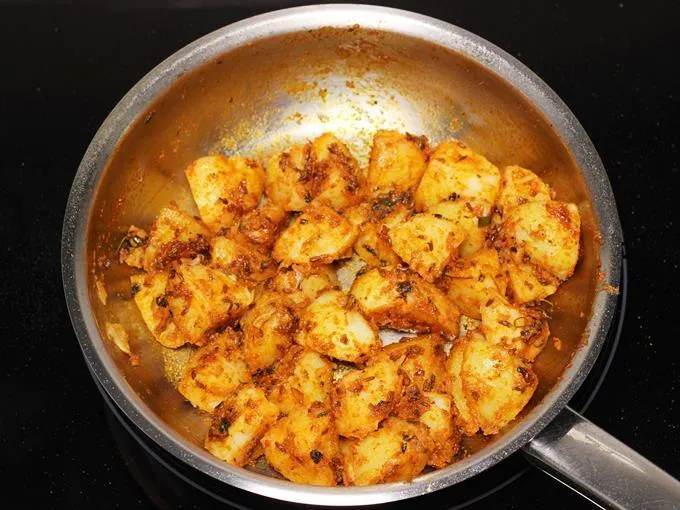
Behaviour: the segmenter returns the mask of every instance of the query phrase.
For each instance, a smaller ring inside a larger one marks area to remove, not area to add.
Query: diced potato
[[[262,389],[248,385],[241,388],[234,399],[229,400],[223,404],[213,418],[204,445],[207,450],[220,459],[236,466],[243,466],[250,460],[252,452],[258,445],[261,438],[271,425],[275,423],[278,417],[278,410],[276,406],[268,401]]]
[[[427,410],[420,415],[419,421],[428,427],[430,436],[434,444],[434,448],[431,456],[427,464],[436,468],[442,468],[448,465],[452,462],[453,456],[459,449],[459,436],[456,432],[453,423],[451,409],[451,396],[447,393],[440,393],[428,392],[424,394],[430,405]]]
[[[446,358],[443,338],[438,334],[429,334],[403,339],[397,343],[390,344],[383,348],[383,352],[395,361],[402,359],[400,368],[404,376],[404,387],[414,385],[423,392],[441,392],[448,391],[447,387],[445,363]]]
[[[254,300],[254,293],[234,276],[226,274],[215,268],[199,264],[185,264],[178,265],[169,281],[166,296],[156,299],[157,304],[168,308],[176,325],[183,333],[186,340],[196,345],[203,345],[206,333],[219,328],[240,317]]]
[[[428,139],[424,136],[415,136],[407,133],[403,134],[394,131],[380,130],[374,135],[368,170],[367,181],[370,193],[392,191],[399,193],[407,193],[415,190],[425,170],[429,156],[429,146]]]
[[[254,307],[246,312],[240,322],[244,338],[243,346],[244,358],[252,372],[268,368],[283,356],[292,343],[297,321],[294,305],[286,296],[277,293],[266,292],[257,299]]]
[[[531,362],[540,353],[547,341],[549,334],[548,324],[540,310],[511,306],[500,300],[496,300],[488,305],[481,308],[481,331],[489,342],[502,346],[524,359]]]
[[[200,255],[205,257],[209,256],[211,232],[199,220],[186,214],[175,207],[168,207],[161,210],[151,228],[150,234],[144,256],[144,270],[149,271],[163,269],[169,266],[172,262],[182,259],[193,259]]]
[[[148,233],[144,230],[131,225],[121,245],[119,252],[119,260],[121,264],[125,264],[132,267],[140,269],[144,267],[144,262],[145,248],[148,241]]]
[[[144,274],[131,275],[131,291],[137,306],[147,327],[158,342],[167,348],[178,348],[185,344],[188,340],[185,336],[177,327],[173,320],[165,299],[169,276],[166,271]]]
[[[454,419],[455,422],[462,434],[469,436],[476,434],[479,429],[479,424],[473,406],[468,404],[467,395],[464,389],[461,374],[464,358],[465,351],[471,337],[478,333],[472,332],[467,335],[455,341],[448,355],[446,366],[450,384],[450,393],[457,412]]]
[[[338,450],[338,437],[330,414],[310,412],[297,408],[274,424],[264,436],[261,441],[265,456],[270,465],[286,478],[292,482],[321,486],[334,486],[341,480],[340,466],[341,462]]]
[[[248,240],[256,245],[266,248],[271,247],[274,243],[277,237],[281,227],[286,219],[287,215],[285,211],[273,202],[267,202],[260,208],[252,211],[244,215],[240,220],[238,228],[238,232]]]
[[[339,290],[331,290],[323,293],[305,310],[300,319],[299,328],[294,340],[299,344],[321,353],[340,360],[358,362],[372,355],[380,349],[381,343],[377,333],[369,322],[363,317],[361,313],[348,307],[349,297]]]
[[[260,163],[252,159],[241,157],[232,157],[228,158],[222,155],[199,158],[190,165],[185,172],[191,191],[200,213],[202,220],[215,232],[231,225],[238,216],[253,209],[257,206],[264,191],[265,179],[265,173]]]
[[[239,340],[236,333],[227,331],[199,349],[194,353],[185,367],[177,389],[192,405],[207,412],[211,412],[221,403],[232,396],[243,385],[251,382],[251,377],[238,344]]]
[[[398,364],[391,360],[389,356],[381,356],[373,359],[365,369],[348,372],[336,383],[336,387],[334,407],[335,421],[338,433],[347,438],[362,438],[376,429],[382,420],[389,416],[395,405],[401,392],[402,382]]]
[[[506,214],[515,207],[530,202],[546,202],[551,200],[552,194],[550,187],[541,180],[536,174],[529,170],[519,166],[507,166],[502,171],[501,190],[498,198],[497,205],[502,214]]]
[[[502,238],[515,263],[526,263],[531,262],[549,271],[562,281],[572,275],[578,259],[580,231],[580,217],[577,205],[556,201],[532,202],[517,206],[505,216],[502,231]]]
[[[479,217],[489,216],[497,198],[500,187],[500,172],[498,168],[479,154],[473,151],[462,142],[455,140],[449,140],[439,144],[432,154],[426,169],[415,194],[415,203],[417,211],[425,211],[448,199],[457,197],[465,203],[469,204],[474,214]]]
[[[270,158],[266,167],[266,193],[270,200],[286,211],[302,211],[313,198],[309,183],[313,169],[313,162],[310,143],[300,145],[295,145],[283,153],[277,154]]]
[[[362,439],[349,441],[343,445],[344,457],[343,465],[344,469],[345,484],[360,486],[382,483],[401,481],[409,481],[418,476],[426,465],[434,448],[433,442],[430,437],[426,426],[391,417],[385,420],[381,428],[371,433]]]
[[[351,291],[364,314],[378,326],[422,332],[440,332],[448,336],[455,337],[459,330],[460,310],[445,294],[432,284],[425,281],[415,273],[392,268],[374,268],[358,276],[352,286]]]
[[[297,307],[304,308],[319,296],[324,291],[341,287],[334,270],[329,266],[320,265],[318,266],[294,266],[287,268],[280,268],[276,275],[267,283],[267,287],[274,291],[286,294],[289,299],[294,302]]]
[[[296,264],[327,264],[337,259],[351,255],[351,248],[358,235],[357,229],[337,213],[328,207],[320,205],[310,205],[288,228],[283,231],[274,246],[273,257],[285,265]]]
[[[234,275],[240,279],[247,280],[253,282],[261,282],[266,280],[275,274],[277,269],[277,265],[273,259],[262,249],[251,244],[245,244],[228,237],[218,236],[213,241],[211,256],[213,264],[219,267],[228,273]]]
[[[485,249],[478,252],[468,259],[458,259],[447,268],[448,284],[448,295],[460,308],[465,315],[477,319],[481,318],[480,309],[492,300],[499,299],[505,295],[507,284],[507,277],[500,263],[497,252],[493,249]]]
[[[455,223],[464,233],[465,237],[459,247],[459,255],[464,258],[469,258],[484,247],[486,239],[487,228],[479,226],[479,221],[467,204],[461,200],[447,200],[436,205],[428,211],[436,216],[439,215]]]
[[[313,167],[313,174],[311,178],[312,193],[316,203],[325,204],[337,210],[343,209],[357,203],[361,198],[360,191],[362,176],[357,162],[350,152],[346,145],[333,135],[329,133],[325,133],[313,141],[311,145],[311,151],[314,162]]]
[[[444,268],[451,258],[456,256],[458,247],[463,240],[465,235],[462,230],[449,220],[426,213],[422,213],[414,216],[389,231],[392,248],[411,269],[419,274],[428,282],[433,282],[441,276]]]
[[[509,260],[505,265],[508,276],[508,293],[512,301],[517,304],[521,304],[533,301],[542,300],[556,292],[559,284],[555,276],[533,264],[527,264],[523,263],[517,264]]]

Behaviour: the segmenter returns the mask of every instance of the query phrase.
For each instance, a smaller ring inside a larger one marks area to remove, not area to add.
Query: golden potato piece
[[[459,330],[460,310],[445,294],[432,284],[425,281],[413,272],[392,268],[374,268],[358,276],[352,286],[351,292],[364,314],[378,326],[420,332],[439,332],[452,337],[457,336]]]
[[[376,331],[360,312],[348,307],[349,297],[339,290],[333,290],[325,292],[309,305],[300,318],[299,328],[294,340],[299,344],[321,353],[340,360],[358,362],[372,355],[380,349],[381,343]]]
[[[198,159],[189,165],[185,172],[193,196],[200,213],[202,219],[209,228],[216,232],[223,228],[230,226],[238,216],[257,207],[264,190],[265,180],[264,170],[259,162],[248,158],[240,157],[232,157],[228,158],[222,155],[203,157]]]
[[[476,216],[481,217],[489,216],[499,193],[500,185],[500,172],[498,168],[479,154],[473,151],[462,142],[455,140],[449,140],[439,144],[432,154],[426,169],[414,196],[416,209],[420,211],[425,211],[450,198],[458,199],[469,205]]]
[[[146,325],[155,339],[164,346],[170,348],[178,348],[185,344],[188,340],[183,333],[179,330],[174,322],[170,311],[167,305],[166,294],[169,277],[167,272],[162,271],[153,273],[134,275],[130,277],[131,283],[131,293]]]
[[[267,400],[263,390],[252,385],[242,386],[234,398],[227,401],[218,409],[213,418],[203,446],[212,454],[222,460],[237,466],[244,466],[250,459],[252,452],[258,445],[261,438],[271,425],[275,423],[278,417],[278,408]]]
[[[283,231],[274,246],[273,257],[284,265],[299,264],[327,264],[337,259],[349,256],[351,248],[358,235],[357,229],[332,209],[325,206],[312,204],[287,228]]]
[[[473,213],[471,209],[466,203],[461,200],[447,200],[436,205],[428,211],[435,216],[441,216],[455,223],[457,227],[461,229],[465,235],[465,237],[459,247],[459,256],[465,258],[469,258],[484,247],[486,240],[487,228],[479,226],[479,219]]]
[[[408,133],[404,134],[395,131],[379,130],[374,136],[370,157],[367,178],[370,193],[391,191],[402,193],[414,191],[418,185],[426,167],[430,151],[427,137],[423,136],[418,137]]]
[[[193,406],[211,413],[219,404],[232,396],[238,390],[240,386],[251,382],[251,377],[238,344],[239,340],[237,334],[228,330],[223,334],[219,335],[213,340],[199,349],[194,353],[185,367],[177,389]]]
[[[152,226],[144,255],[144,270],[148,272],[166,268],[173,262],[183,259],[193,259],[199,255],[207,258],[210,253],[210,243],[211,233],[199,220],[186,214],[175,207],[168,207],[161,210]]]
[[[310,143],[302,145],[295,145],[286,151],[271,157],[266,165],[266,192],[269,199],[285,211],[302,211],[313,198],[309,183],[313,168],[313,162]]]
[[[531,262],[547,270],[561,280],[565,280],[572,275],[578,259],[580,231],[580,217],[577,205],[556,201],[532,202],[517,206],[505,216],[502,229],[502,238],[515,263],[526,263]]]
[[[254,244],[267,249],[273,245],[283,224],[287,217],[286,212],[280,207],[272,202],[267,202],[261,207],[246,214],[240,219],[238,227],[238,233]]]
[[[131,357],[131,351],[129,343],[129,336],[123,325],[118,323],[105,322],[105,329],[107,337],[115,344],[118,349],[127,355]]]
[[[481,308],[481,331],[489,342],[502,346],[527,361],[533,361],[542,350],[546,343],[550,332],[547,321],[541,311],[524,307],[516,307],[499,300],[494,300],[493,302]]]
[[[409,481],[418,476],[426,465],[434,448],[434,444],[428,433],[427,427],[418,423],[410,423],[404,420],[391,417],[384,421],[382,427],[360,440],[349,441],[342,447],[345,453],[343,463],[345,484],[360,486],[382,483],[401,481]]]
[[[310,179],[312,192],[315,202],[327,205],[337,210],[341,210],[358,202],[361,198],[360,191],[362,176],[357,162],[350,152],[346,145],[333,135],[329,133],[325,133],[311,143],[311,152],[313,160],[313,171]]]
[[[244,338],[243,346],[244,358],[251,371],[266,369],[282,357],[293,342],[293,336],[297,323],[297,318],[293,303],[286,296],[271,292],[266,292],[257,299],[254,307],[247,311],[240,322]]]
[[[450,385],[450,393],[457,412],[455,416],[454,421],[462,434],[469,436],[476,434],[479,429],[479,423],[472,407],[474,403],[469,405],[466,393],[464,389],[461,374],[464,358],[465,351],[470,339],[473,335],[481,335],[475,332],[472,332],[467,335],[455,341],[448,355],[446,366]]]
[[[218,236],[213,241],[211,255],[213,264],[221,268],[226,272],[235,276],[241,279],[256,283],[264,281],[276,274],[277,266],[276,262],[264,251],[265,250],[251,244],[247,244],[240,242],[228,237]]]
[[[280,268],[276,275],[267,283],[267,288],[273,291],[283,293],[299,308],[304,308],[313,301],[322,293],[327,290],[339,288],[340,286],[336,273],[332,267],[323,265],[315,266],[300,266],[294,265],[289,268]]]
[[[515,207],[530,202],[546,202],[552,200],[552,192],[549,186],[542,181],[536,174],[529,170],[519,166],[507,166],[502,170],[501,189],[496,205],[502,214],[506,214]]]
[[[499,260],[498,253],[493,249],[485,249],[478,252],[468,259],[458,259],[449,266],[446,271],[447,277],[448,295],[460,308],[465,315],[477,319],[481,318],[480,309],[490,301],[502,298],[505,294],[507,285],[507,277]]]
[[[451,410],[451,396],[447,393],[441,393],[427,392],[424,395],[429,404],[428,408],[418,417],[420,422],[428,427],[428,432],[434,443],[434,448],[431,456],[428,461],[428,465],[437,468],[443,468],[451,463],[454,455],[458,451],[460,444],[460,438],[454,427]]]
[[[167,294],[155,300],[158,305],[168,308],[176,325],[183,333],[187,341],[201,346],[205,340],[205,335],[240,317],[254,300],[254,293],[234,276],[226,274],[215,268],[199,264],[179,264],[168,282]]]
[[[119,251],[119,262],[135,268],[144,268],[144,263],[145,248],[148,241],[148,233],[144,230],[131,225],[126,235],[121,244]]]
[[[273,425],[261,440],[265,456],[270,465],[286,478],[292,482],[321,486],[334,486],[341,480],[340,466],[341,462],[338,450],[338,438],[331,415],[304,409],[296,408]]]
[[[557,291],[559,284],[557,278],[544,269],[540,268],[534,264],[516,263],[508,260],[505,265],[508,276],[508,294],[513,303],[520,304],[544,299]]]
[[[404,387],[415,385],[421,392],[441,392],[448,391],[448,385],[446,379],[444,340],[438,333],[401,339],[398,343],[389,344],[383,348],[383,352],[395,361],[401,360],[400,368],[404,376]]]
[[[382,356],[373,359],[365,369],[348,372],[336,383],[334,405],[335,423],[339,434],[348,438],[362,438],[378,428],[379,423],[391,413],[401,393],[402,380],[398,364],[387,356]]]
[[[389,236],[393,250],[408,264],[411,269],[419,274],[428,282],[433,282],[440,277],[446,265],[457,253],[457,249],[463,240],[465,235],[462,230],[449,220],[426,213],[420,213],[389,230]]]

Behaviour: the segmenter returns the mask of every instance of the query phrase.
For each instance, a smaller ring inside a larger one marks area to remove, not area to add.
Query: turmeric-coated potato
[[[148,232],[133,225],[129,227],[125,238],[122,242],[119,251],[119,263],[127,265],[131,267],[142,269],[144,265],[144,258],[146,246],[148,239]]]
[[[428,427],[428,432],[434,443],[434,448],[431,456],[427,464],[438,469],[448,465],[452,462],[454,454],[458,451],[460,444],[460,438],[454,426],[452,415],[451,397],[448,392],[442,393],[428,392],[424,394],[429,404],[428,408],[419,416],[419,421]]]
[[[435,216],[440,216],[454,223],[463,232],[465,237],[458,248],[460,257],[469,258],[483,248],[486,242],[487,228],[479,226],[479,219],[474,214],[469,206],[461,200],[447,200],[438,204],[428,211]]]
[[[404,387],[414,385],[424,392],[441,392],[448,391],[448,386],[445,379],[446,375],[445,364],[446,357],[444,349],[444,341],[440,334],[427,334],[401,340],[397,343],[389,344],[383,348],[383,352],[395,361],[401,360],[400,368],[404,376]]]
[[[367,181],[370,193],[393,191],[397,193],[411,192],[416,189],[425,170],[429,156],[429,144],[426,136],[415,136],[408,133],[403,134],[396,131],[380,130],[374,135],[368,168]]]
[[[265,250],[251,243],[247,244],[228,237],[218,236],[213,241],[211,255],[213,264],[244,281],[255,283],[264,281],[276,274],[277,264]]]
[[[336,289],[340,287],[340,283],[336,274],[332,267],[327,265],[302,266],[294,265],[293,266],[280,268],[274,277],[266,283],[268,289],[285,294],[299,308],[304,308],[313,301],[322,293],[327,290]]]
[[[510,260],[504,264],[508,277],[508,295],[512,302],[516,304],[520,304],[542,300],[553,294],[557,291],[559,284],[558,279],[548,271],[530,263],[516,263]]]
[[[310,180],[313,168],[313,163],[310,143],[293,146],[286,151],[271,157],[266,165],[266,194],[271,201],[286,211],[302,211],[313,199],[310,186]]]
[[[533,202],[546,202],[551,200],[552,196],[552,192],[549,186],[545,183],[532,171],[519,166],[507,166],[502,170],[501,189],[497,203],[498,210],[503,214],[510,212],[513,208],[526,203]]]
[[[139,274],[131,276],[131,293],[146,325],[156,341],[165,347],[177,348],[182,346],[189,341],[177,327],[168,308],[165,296],[169,277],[168,273],[163,271],[153,273]]]
[[[259,208],[249,212],[240,219],[238,227],[238,233],[252,243],[263,248],[268,248],[273,245],[287,216],[286,212],[280,207],[272,202],[267,202]]]

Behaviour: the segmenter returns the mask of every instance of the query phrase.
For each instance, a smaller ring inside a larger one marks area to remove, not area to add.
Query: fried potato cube
[[[267,202],[259,208],[247,213],[240,219],[238,227],[238,232],[248,240],[254,244],[267,249],[273,245],[283,224],[287,217],[286,212],[280,207],[272,202]]]
[[[371,433],[362,439],[349,441],[343,445],[344,455],[343,467],[346,486],[351,485],[361,486],[382,483],[401,481],[409,481],[418,476],[426,465],[434,448],[433,442],[429,435],[427,427],[419,423],[412,423],[396,418],[391,417],[385,420],[381,428]]]
[[[255,283],[264,281],[276,274],[277,266],[275,262],[264,250],[250,244],[241,243],[229,237],[218,236],[213,240],[212,247],[211,256],[213,264],[219,267],[228,273],[234,275],[240,279],[247,280]]]
[[[254,298],[254,293],[234,276],[226,274],[215,268],[199,264],[179,264],[173,277],[169,279],[167,295],[156,301],[161,306],[167,306],[175,323],[189,342],[200,346],[204,343],[206,334],[227,324],[243,315]]]
[[[464,314],[475,319],[481,319],[480,309],[492,300],[500,299],[505,295],[507,284],[507,277],[499,260],[498,253],[493,249],[485,249],[478,252],[468,259],[458,259],[447,268],[448,284],[448,295],[460,308]]]
[[[313,301],[322,293],[327,290],[339,288],[340,286],[336,273],[330,266],[321,265],[317,266],[297,266],[295,265],[289,268],[280,268],[274,277],[267,283],[267,287],[273,291],[285,294],[299,308],[304,308]]]
[[[502,346],[527,361],[533,361],[542,350],[547,342],[550,332],[548,324],[541,311],[524,307],[516,307],[499,300],[494,300],[493,302],[481,308],[481,331],[489,342]]]
[[[479,424],[473,407],[474,403],[468,404],[467,394],[464,388],[461,374],[464,358],[466,348],[472,335],[481,335],[475,332],[472,332],[467,335],[455,341],[448,355],[446,365],[450,387],[450,393],[457,412],[454,418],[454,422],[463,435],[472,436],[476,434],[479,429]]]
[[[131,293],[146,325],[156,341],[167,348],[179,348],[189,341],[177,327],[173,320],[165,298],[169,277],[166,271],[145,274],[139,274],[131,276]]]
[[[454,344],[450,357],[455,351],[462,350],[462,360],[459,373],[450,373],[451,379],[459,382],[460,388],[453,384],[451,393],[461,418],[461,407],[465,408],[474,418],[473,423],[478,425],[485,435],[496,434],[516,417],[530,400],[538,384],[538,379],[532,370],[530,365],[501,346],[490,343],[480,334],[472,334],[461,340],[460,345]],[[465,432],[470,433],[475,428],[471,425]],[[451,369],[455,370],[456,363],[452,363]]]
[[[144,267],[144,262],[145,248],[148,241],[148,232],[133,225],[129,227],[125,238],[122,242],[119,252],[119,262],[128,266],[140,269]]]
[[[241,328],[243,332],[243,350],[245,360],[252,372],[268,368],[283,356],[293,341],[293,336],[297,323],[297,316],[292,302],[286,296],[271,292],[265,292],[257,300],[254,307],[247,311],[240,321]]]
[[[435,216],[441,216],[456,224],[456,226],[462,230],[465,236],[459,247],[459,256],[465,258],[469,258],[483,248],[486,240],[487,228],[479,226],[479,219],[475,216],[470,208],[461,200],[447,200],[436,205],[428,211]]]
[[[506,214],[515,207],[530,202],[546,202],[552,200],[552,192],[550,187],[545,183],[532,171],[519,166],[508,166],[502,169],[501,190],[496,205],[502,214]]]
[[[519,264],[509,261],[505,265],[508,276],[508,293],[512,301],[517,304],[521,304],[529,302],[542,300],[556,292],[559,285],[557,278],[547,271],[533,264],[519,263]]]
[[[498,168],[479,154],[473,151],[462,142],[455,140],[449,140],[439,144],[432,154],[426,169],[414,196],[416,209],[420,211],[426,211],[447,199],[456,197],[469,205],[476,216],[481,217],[489,216],[496,200],[500,189],[500,172]]]
[[[261,441],[265,456],[270,465],[291,482],[322,486],[335,486],[341,477],[339,468],[341,464],[338,448],[338,438],[331,415],[297,408],[293,410],[270,428]]]
[[[395,361],[401,360],[400,368],[404,376],[404,387],[414,385],[422,392],[441,392],[448,391],[448,385],[446,379],[444,340],[439,334],[428,334],[409,338],[405,338],[396,343],[390,344],[384,347],[382,352]]]
[[[334,411],[336,427],[339,434],[348,438],[362,438],[371,432],[377,429],[379,424],[391,413],[401,393],[402,379],[399,369],[399,365],[387,356],[380,356],[373,359],[369,365],[363,369],[346,373],[335,385]]]
[[[203,446],[212,454],[222,460],[237,466],[243,466],[250,460],[252,452],[258,445],[260,440],[269,427],[275,423],[278,417],[278,410],[276,406],[268,401],[263,390],[252,385],[242,386],[234,398],[224,403],[214,415]]]
[[[454,428],[451,410],[451,404],[452,400],[448,392],[444,393],[426,392],[424,395],[429,404],[428,408],[420,415],[419,421],[428,427],[429,434],[433,441],[434,445],[433,452],[427,463],[429,465],[436,468],[443,468],[451,463],[454,455],[458,451],[460,439]]]
[[[193,196],[202,219],[209,228],[216,232],[223,228],[230,226],[238,216],[257,207],[264,190],[265,182],[265,173],[260,163],[252,159],[241,157],[232,157],[228,158],[222,155],[201,157],[189,165],[185,172]]]
[[[441,290],[432,284],[425,281],[414,273],[393,268],[374,268],[356,277],[349,293],[354,297],[365,316],[371,320],[378,326],[418,332],[440,332],[448,336],[455,337],[459,330],[460,310]]]
[[[181,211],[175,207],[162,208],[151,228],[150,234],[144,256],[144,270],[148,272],[167,268],[172,262],[182,259],[193,259],[200,255],[206,257],[210,254],[210,243],[211,233],[199,220]]]
[[[266,194],[271,201],[286,211],[302,211],[313,198],[309,184],[313,168],[313,162],[310,143],[301,145],[295,145],[286,151],[271,157],[266,165]]]
[[[378,130],[374,136],[368,167],[367,182],[370,192],[380,192],[393,191],[397,193],[405,193],[414,191],[418,185],[426,167],[430,152],[428,139],[424,136],[415,136],[408,133],[403,134],[396,131]]]
[[[274,245],[273,256],[284,265],[297,264],[327,264],[337,259],[349,256],[353,245],[358,233],[356,228],[332,209],[325,206],[312,204],[287,228],[283,231]]]
[[[515,207],[505,217],[502,229],[502,237],[515,263],[524,263],[531,262],[545,269],[563,281],[572,275],[578,259],[580,232],[580,215],[576,205],[557,201],[531,202]]]
[[[243,359],[242,352],[238,345],[239,341],[237,334],[231,331],[227,331],[199,349],[192,355],[184,369],[178,388],[181,394],[194,406],[204,411],[211,412],[221,403],[232,396],[243,385],[251,382],[250,372]]]
[[[358,362],[376,353],[381,348],[381,342],[375,330],[359,311],[349,308],[349,297],[339,290],[331,290],[323,293],[315,301],[309,305],[300,318],[299,328],[294,339],[299,344],[336,359],[353,362]]]
[[[449,220],[426,213],[422,213],[414,216],[389,231],[392,248],[411,269],[419,274],[428,282],[433,282],[440,277],[446,265],[450,259],[456,256],[458,247],[463,240],[465,235],[462,230]]]
[[[360,191],[362,175],[357,162],[350,152],[346,145],[333,135],[329,133],[325,133],[311,142],[311,150],[313,161],[313,172],[311,178],[312,194],[316,203],[321,203],[329,206],[338,211],[357,203],[361,198]]]

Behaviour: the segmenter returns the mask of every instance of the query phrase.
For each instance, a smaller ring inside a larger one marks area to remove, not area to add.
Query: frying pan
[[[342,506],[375,504],[419,496],[455,484],[486,469],[521,448],[527,458],[594,501],[615,508],[670,508],[680,506],[680,483],[566,406],[595,362],[614,314],[621,267],[621,229],[609,181],[596,151],[582,127],[558,96],[526,67],[496,46],[458,27],[414,13],[375,6],[325,5],[283,10],[247,19],[211,33],[182,49],[156,67],[128,92],[100,127],[81,162],[68,200],[62,239],[62,268],[65,292],[73,325],[89,368],[118,407],[157,444],[198,471],[242,489],[290,502]],[[365,162],[372,134],[378,127],[427,134],[433,142],[458,137],[499,165],[518,164],[535,170],[565,200],[578,204],[582,218],[582,247],[577,271],[552,299],[552,335],[560,340],[549,345],[534,363],[541,384],[524,412],[498,436],[468,438],[464,445],[468,455],[447,468],[423,474],[409,483],[394,483],[365,487],[315,487],[290,483],[263,468],[247,470],[225,464],[201,449],[207,419],[184,402],[172,385],[189,351],[168,351],[152,341],[129,295],[129,270],[116,262],[116,250],[129,224],[148,226],[159,209],[173,200],[189,212],[196,212],[182,171],[192,159],[211,153],[264,155],[330,130],[348,142],[356,157]],[[122,322],[130,333],[132,348],[141,361],[134,367],[101,332],[106,321]]]

